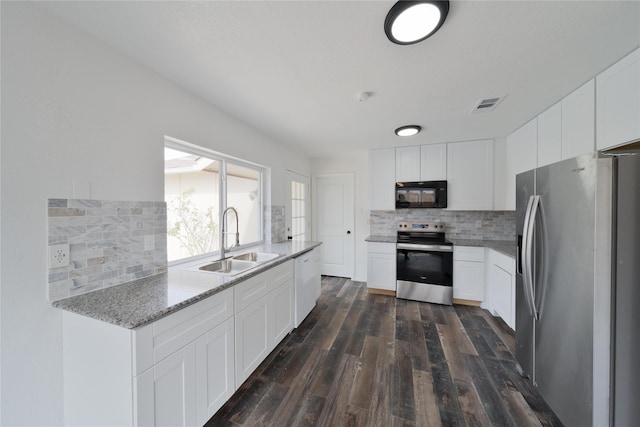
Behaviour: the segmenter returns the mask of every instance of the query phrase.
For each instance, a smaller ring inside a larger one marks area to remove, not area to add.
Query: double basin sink
[[[259,252],[247,252],[227,258],[209,263],[198,267],[199,270],[223,275],[232,276],[242,273],[274,259],[279,257],[279,254]]]

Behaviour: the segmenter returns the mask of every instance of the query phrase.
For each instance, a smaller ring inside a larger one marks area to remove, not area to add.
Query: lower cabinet
[[[485,247],[454,246],[453,265],[453,297],[458,303],[471,302],[482,302],[485,297],[484,287],[485,269]]]
[[[370,289],[396,292],[396,243],[368,242],[367,273],[367,287]]]
[[[268,343],[268,320],[266,295],[240,312],[236,314],[235,336],[236,350],[236,383],[239,385],[246,380],[264,359],[270,351]]]
[[[196,393],[198,425],[204,425],[227,400],[232,396],[236,389],[234,366],[235,364],[234,358],[235,354],[234,345],[234,319],[230,318],[224,323],[218,326],[196,340]]]
[[[500,316],[510,328],[515,329],[515,260],[507,256],[493,250],[489,250],[488,259],[488,269],[489,291],[490,294],[488,308],[491,313],[495,316]]]
[[[262,361],[293,328],[294,287],[293,282],[293,261],[288,261],[241,283],[142,327],[131,330],[68,312],[63,312],[63,348],[65,408],[65,425],[117,426],[200,426],[206,423]]]
[[[146,426],[188,426],[205,424],[235,391],[234,370],[234,319],[230,318],[193,342],[184,347],[135,378],[137,425]]]
[[[137,403],[137,425],[146,426],[192,426],[197,424],[196,369],[196,344],[192,343],[158,363],[153,367],[135,379]]]
[[[294,291],[293,270],[293,260],[283,264],[254,277],[235,287],[236,301],[235,327],[236,370],[235,374],[236,386],[239,387],[253,372],[266,357],[293,328]],[[252,301],[246,308],[240,300],[240,295],[244,295],[244,301]]]

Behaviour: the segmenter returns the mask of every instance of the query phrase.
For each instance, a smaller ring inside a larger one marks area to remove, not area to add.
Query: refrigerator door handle
[[[525,217],[523,231],[523,241],[521,259],[522,257],[523,277],[523,290],[526,302],[530,315],[537,320],[537,315],[534,302],[533,282],[532,261],[532,239],[533,235],[532,222],[532,212],[537,199],[540,196],[530,196],[527,207]]]
[[[544,214],[541,212],[542,208],[542,201],[540,196],[534,196],[538,198],[534,204],[531,221],[532,235],[532,241],[534,232],[536,236],[542,237],[538,241],[540,246],[538,252],[541,256],[537,261],[537,265],[540,267],[535,277],[537,279],[540,291],[538,295],[538,300],[533,299],[534,303],[533,307],[536,313],[535,317],[537,320],[541,319],[544,306],[545,296],[547,290],[548,284],[546,271],[547,267],[547,249],[546,245],[547,241],[545,221]],[[538,214],[540,214],[540,219],[538,222]],[[535,297],[532,292],[532,298],[536,298]]]

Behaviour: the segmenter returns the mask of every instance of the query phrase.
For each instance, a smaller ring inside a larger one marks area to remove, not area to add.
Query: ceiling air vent
[[[504,96],[500,97],[496,97],[483,99],[478,102],[471,112],[473,113],[482,112],[486,112],[494,110],[499,103],[504,99]]]

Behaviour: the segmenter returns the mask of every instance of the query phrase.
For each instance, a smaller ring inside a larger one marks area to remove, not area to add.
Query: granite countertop
[[[457,246],[467,246],[484,247],[492,249],[500,253],[515,259],[517,249],[515,241],[507,240],[496,240],[474,239],[466,239],[452,238],[448,239]]]
[[[364,240],[368,242],[390,243],[397,243],[397,236],[388,236],[374,235],[370,235]]]
[[[170,267],[168,272],[53,302],[54,307],[129,329],[137,328],[229,288],[249,278],[307,252],[320,245],[320,242],[288,242],[267,244],[242,250],[237,253],[252,251],[278,253],[279,257],[237,276],[225,276],[188,268],[206,263],[207,259]]]
[[[467,239],[455,238],[447,238],[456,246],[464,246],[487,247],[515,259],[516,257],[516,245],[514,241],[506,240]],[[391,243],[397,243],[397,236],[370,235],[364,240],[368,242]]]

